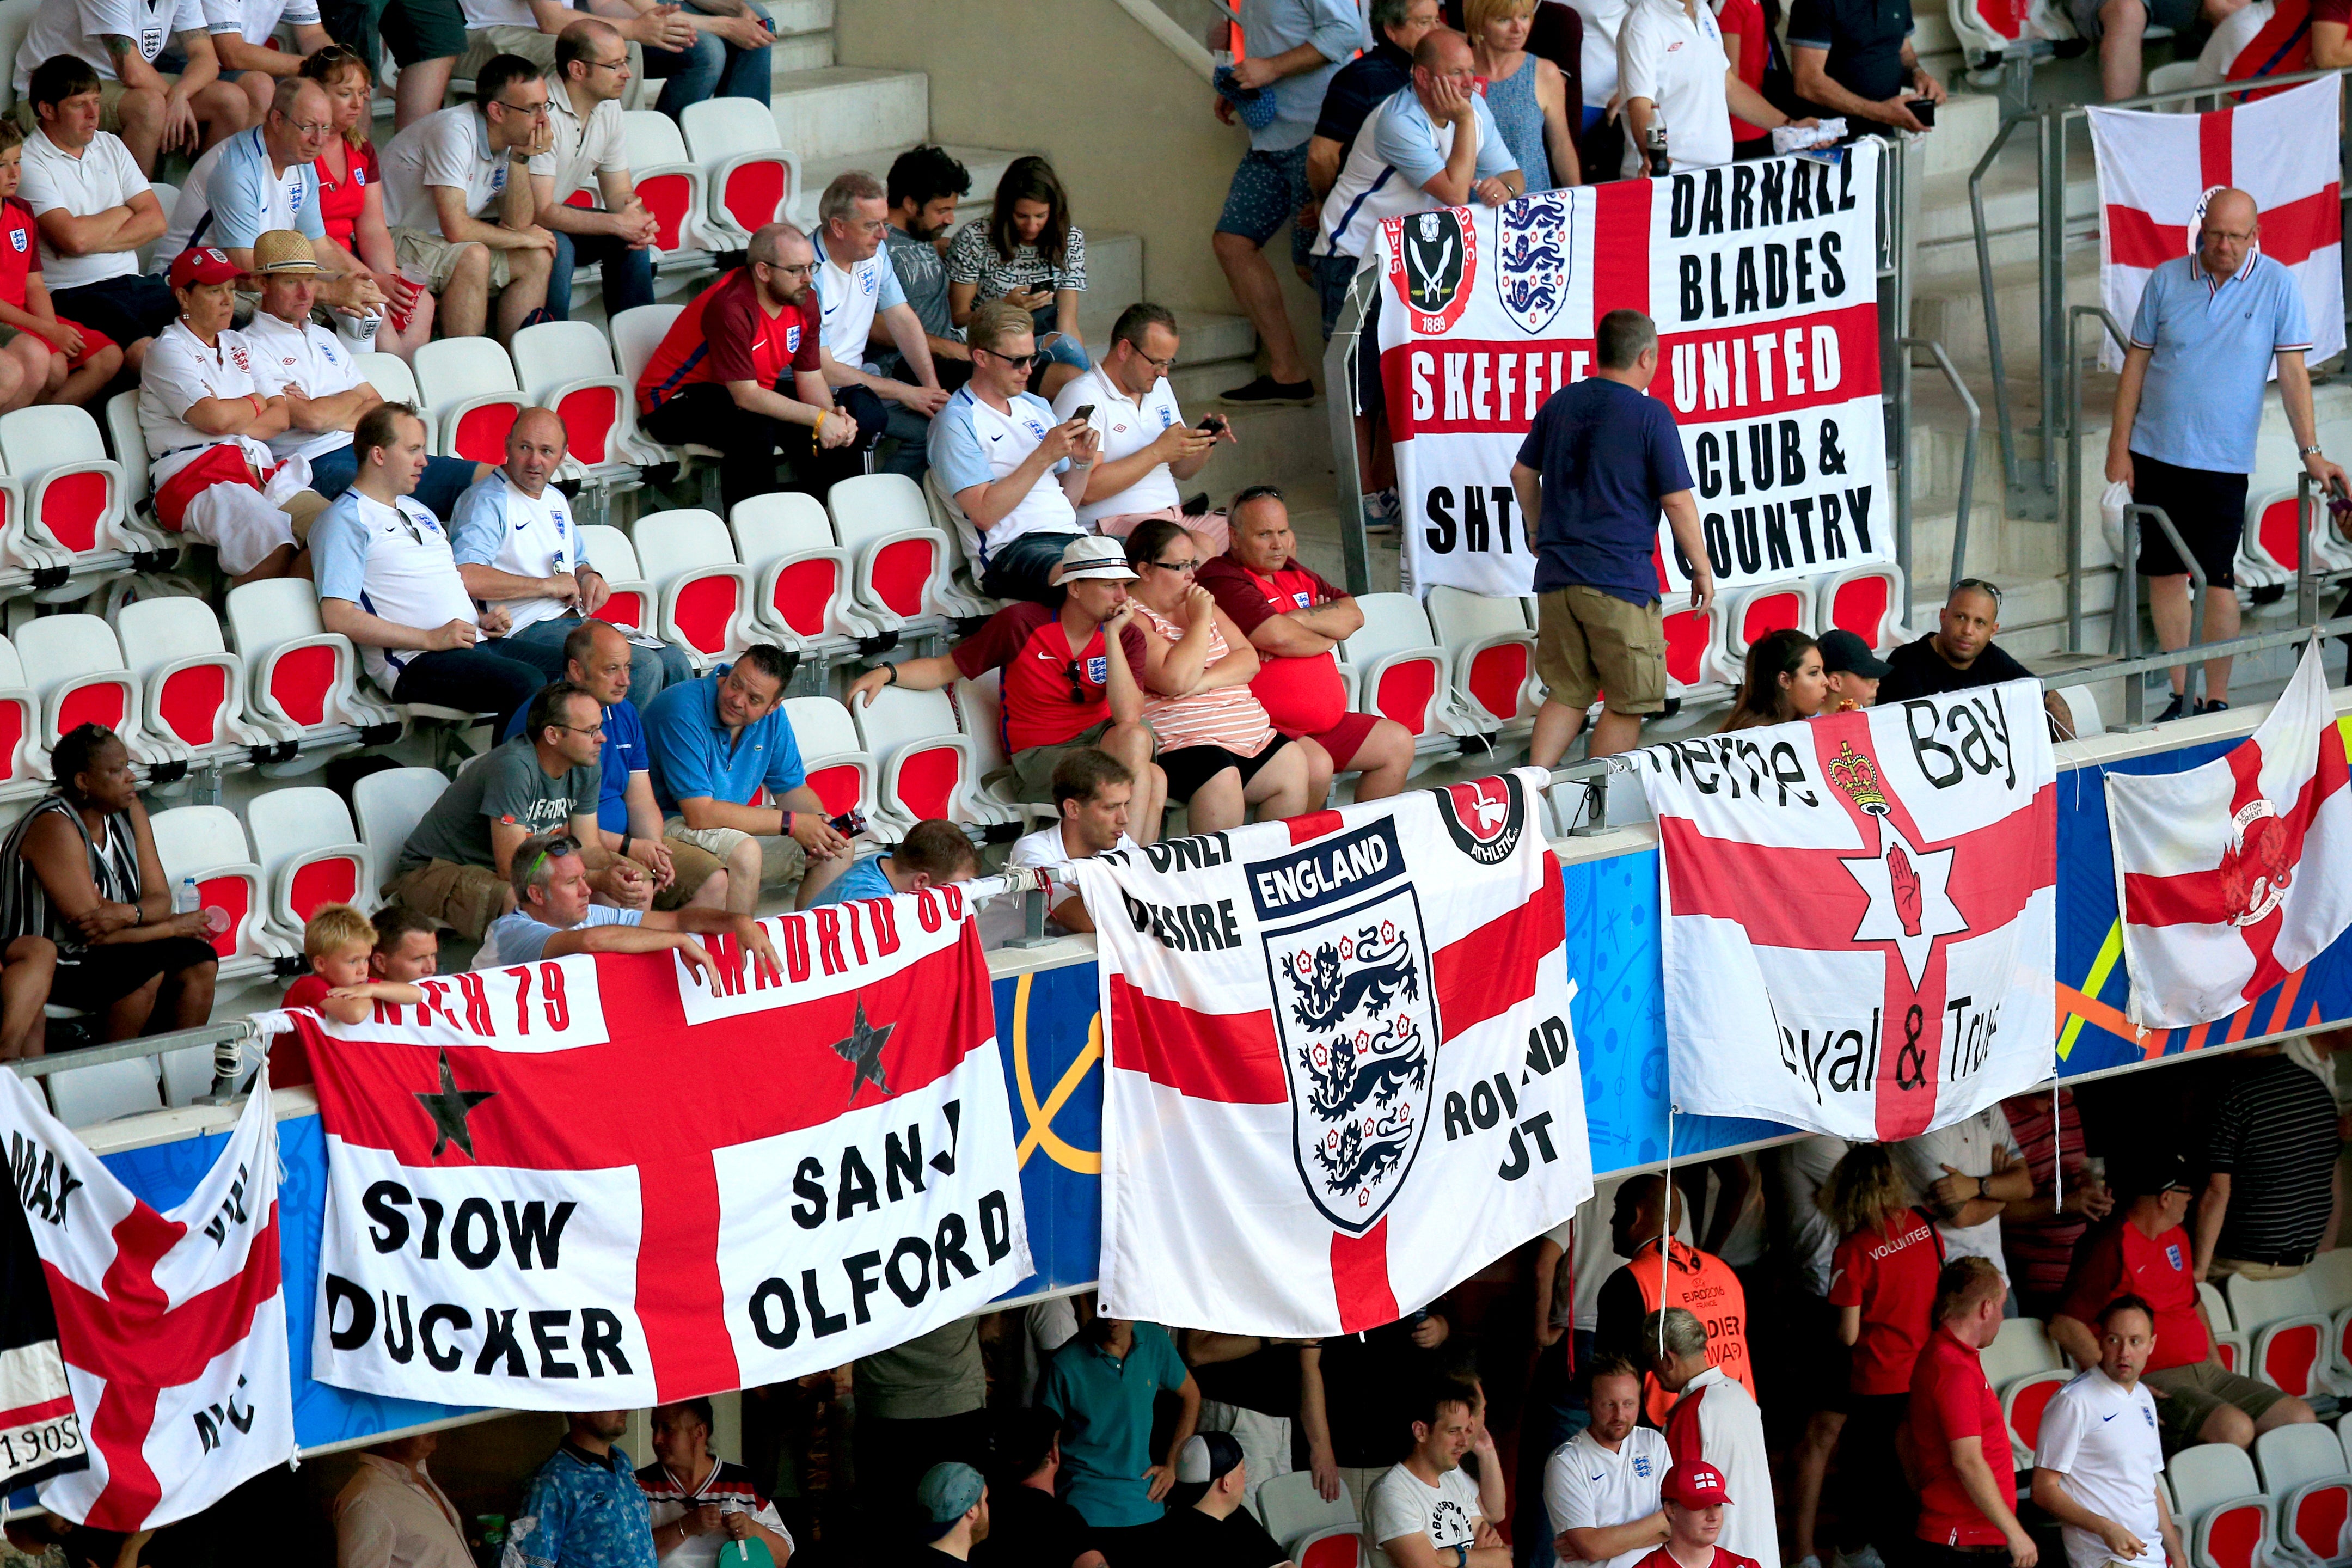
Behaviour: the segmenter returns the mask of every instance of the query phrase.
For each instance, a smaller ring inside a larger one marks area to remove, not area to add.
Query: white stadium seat
[[[264,915],[278,931],[299,944],[305,922],[320,904],[348,902],[368,912],[380,902],[369,872],[369,852],[358,837],[343,798],[330,788],[295,784],[274,789],[250,802],[246,816],[267,899]]]
[[[12,643],[0,639],[0,803],[26,800],[47,792],[46,746],[41,736],[39,699],[28,685],[17,653]]]
[[[58,1119],[68,1127],[81,1127],[163,1109],[163,1102],[156,1059],[149,1056],[62,1070],[49,1075],[47,1080],[52,1106]]]
[[[1901,569],[1890,562],[1855,566],[1817,585],[1817,616],[1811,626],[1817,634],[1837,626],[1853,632],[1882,656],[1911,635],[1903,624],[1904,582]]]
[[[934,525],[920,487],[902,475],[879,473],[842,479],[831,488],[826,503],[836,538],[856,561],[855,591],[863,614],[890,630],[927,630],[945,616],[977,613],[978,607],[954,608],[948,538]]]
[[[581,527],[581,541],[585,558],[605,580],[610,595],[594,616],[622,626],[639,628],[653,626],[657,615],[657,601],[651,587],[642,578],[633,546],[625,531],[607,524],[587,524]]]
[[[521,387],[532,405],[552,409],[562,421],[568,438],[568,458],[594,484],[606,488],[635,489],[641,465],[661,460],[657,448],[636,438],[635,385],[617,373],[604,330],[591,321],[547,321],[522,329],[512,340],[512,363]]]
[[[85,723],[98,723],[114,731],[124,742],[134,762],[152,767],[178,759],[172,749],[151,745],[143,726],[145,709],[142,681],[125,665],[113,631],[101,617],[86,615],[62,615],[39,617],[20,626],[13,640],[40,703],[42,749],[52,749],[61,735]]]
[[[677,123],[667,115],[653,110],[635,110],[623,112],[625,143],[635,192],[656,222],[656,240],[652,251],[655,266],[707,256],[703,245],[702,224],[706,190],[704,171],[690,159]]]
[[[1529,731],[1543,689],[1535,676],[1532,601],[1514,597],[1484,595],[1442,585],[1431,589],[1425,607],[1436,641],[1450,655],[1451,684],[1466,704],[1472,723],[1482,731],[1517,734]]]
[[[178,538],[131,520],[131,505],[145,499],[143,439],[132,442],[121,464],[109,457],[100,429],[86,410],[70,405],[46,405],[0,416],[0,458],[23,491],[23,526],[28,542],[47,547],[77,570],[119,565],[121,553],[174,549]],[[109,403],[110,424],[119,406],[131,409],[131,431],[136,433],[135,393],[125,393]]]
[[[2252,1451],[2265,1493],[2275,1501],[2274,1537],[2286,1559],[2315,1568],[2334,1568],[2352,1560],[2352,1479],[2336,1431],[2315,1422],[2287,1425],[2256,1436]]]
[[[680,120],[688,155],[704,172],[706,235],[715,249],[736,249],[747,246],[751,233],[782,216],[799,194],[798,160],[782,148],[770,105],[754,100],[720,97],[687,105]]]
[[[356,365],[372,386],[387,401],[409,403],[425,416],[430,430],[430,411],[417,388],[414,374],[406,361],[391,353],[371,352],[356,356]]]
[[[434,412],[431,451],[497,465],[505,461],[505,440],[514,417],[527,405],[508,352],[492,338],[440,338],[417,348],[412,365],[417,388]]]
[[[879,637],[880,627],[853,603],[854,559],[837,542],[824,505],[805,492],[778,491],[741,500],[731,509],[730,521],[740,562],[754,574],[753,606],[761,627],[777,644],[824,658],[847,653],[858,642]]]
[[[370,886],[379,889],[390,880],[404,845],[424,815],[448,786],[449,779],[437,769],[426,767],[403,767],[366,774],[354,784],[352,793],[360,840],[369,849]]]
[[[699,667],[705,668],[761,639],[757,632],[751,574],[736,560],[732,537],[719,515],[698,508],[654,512],[638,519],[630,532],[639,568],[659,596],[656,634],[684,647]]]
[[[1366,619],[1363,626],[1339,647],[1343,667],[1353,677],[1355,710],[1396,720],[1413,734],[1417,752],[1447,751],[1455,746],[1447,720],[1452,706],[1447,654],[1435,642],[1425,613],[1410,594],[1382,592],[1357,596]]]
[[[874,755],[866,749],[851,715],[844,704],[831,697],[788,698],[782,706],[800,750],[808,786],[817,794],[828,816],[836,816],[855,806],[876,817],[877,766]]]
[[[227,650],[219,624],[205,600],[174,595],[141,599],[121,605],[111,617],[121,647],[144,689],[143,721],[152,744],[181,751],[191,763],[216,765],[234,760],[253,760],[254,748],[266,747],[274,737],[243,721],[247,677],[242,658]]]
[[[246,722],[273,733],[279,748],[276,762],[291,764],[298,750],[360,739],[390,740],[400,721],[393,706],[362,691],[360,654],[346,637],[323,630],[314,587],[303,579],[279,578],[253,582],[229,591],[226,606],[229,646],[242,658],[247,672]],[[310,766],[324,760],[314,754]]]
[[[1746,658],[1751,647],[1778,629],[1791,628],[1810,632],[1814,623],[1814,594],[1811,585],[1801,580],[1769,584],[1733,594],[1725,615],[1721,670],[1727,682],[1738,684],[1744,680]]]
[[[299,954],[300,945],[268,929],[264,880],[236,814],[222,805],[195,805],[152,813],[150,821],[158,857],[170,885],[176,889],[189,878],[197,883],[199,908],[226,915],[226,926],[206,938],[220,956],[223,979],[247,978],[273,972],[278,959]]]
[[[2271,1500],[2263,1494],[2252,1460],[2246,1451],[2229,1444],[2207,1444],[2186,1448],[2169,1458],[2165,1474],[2171,1489],[2174,1510],[2189,1543],[2193,1568],[2265,1568],[2274,1536]]]
[[[982,769],[979,751],[959,727],[955,707],[946,689],[918,691],[893,685],[877,691],[870,707],[853,705],[850,710],[865,746],[877,764],[875,818],[877,827],[887,826],[892,838],[902,835],[919,821],[942,818],[961,824],[991,824],[1013,818],[987,800],[978,788]]]
[[[2010,1383],[2032,1373],[2063,1369],[2063,1362],[2059,1351],[2048,1339],[2044,1323],[2039,1319],[2019,1318],[2003,1321],[1992,1344],[1984,1348],[1981,1358],[1986,1377],[1997,1392]]]

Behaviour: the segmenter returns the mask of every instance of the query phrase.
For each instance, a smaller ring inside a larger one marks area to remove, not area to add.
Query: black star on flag
[[[850,1099],[853,1103],[859,1089],[869,1081],[887,1096],[890,1092],[880,1059],[883,1047],[895,1029],[895,1024],[875,1028],[869,1023],[860,998],[856,1004],[851,1035],[832,1044],[832,1049],[845,1060],[856,1065]]]
[[[467,1120],[471,1110],[498,1092],[460,1090],[456,1086],[446,1048],[443,1048],[438,1055],[440,1084],[439,1091],[415,1091],[436,1130],[436,1138],[429,1157],[437,1159],[451,1142],[456,1143],[470,1160],[476,1157]]]

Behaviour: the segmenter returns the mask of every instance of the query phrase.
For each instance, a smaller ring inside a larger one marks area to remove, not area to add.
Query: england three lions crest
[[[1246,867],[1276,998],[1276,1023],[1291,1108],[1295,1164],[1309,1198],[1335,1227],[1360,1236],[1381,1220],[1410,1172],[1433,1103],[1435,1050],[1442,1035],[1433,991],[1429,945],[1391,819],[1383,819]]]
[[[1472,298],[1478,265],[1477,234],[1465,209],[1445,208],[1383,219],[1390,280],[1399,299],[1411,313],[1411,331],[1422,336],[1444,335],[1458,321]]]
[[[1533,194],[1505,204],[1497,213],[1498,255],[1494,273],[1498,301],[1506,314],[1525,332],[1538,335],[1556,318],[1567,300],[1570,273],[1570,205],[1566,191]]]

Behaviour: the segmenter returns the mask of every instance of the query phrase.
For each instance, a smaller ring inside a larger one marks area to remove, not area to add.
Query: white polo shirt
[[[868,344],[874,321],[880,311],[906,302],[905,293],[887,255],[887,247],[878,245],[873,256],[845,268],[837,264],[825,253],[822,230],[811,235],[819,257],[815,280],[823,312],[821,336],[824,349],[845,365],[862,366],[872,358]]]
[[[1780,1568],[1781,1561],[1774,1505],[1770,1465],[1760,1413],[1753,1395],[1717,1366],[1710,1366],[1686,1384],[1678,1404],[1699,1398],[1696,1413],[1702,1457],[1722,1473],[1727,1494],[1736,1501],[1725,1509],[1725,1521],[1717,1544],[1724,1550],[1755,1560],[1762,1568]]]
[[[1056,821],[1015,841],[1005,863],[1007,869],[1064,865],[1075,858],[1065,841],[1062,823]],[[1078,892],[1076,884],[1055,877],[1045,892],[1049,913],[1047,934],[1068,934],[1067,930],[1050,918],[1050,911]],[[1113,848],[1129,850],[1138,847],[1130,837],[1123,833]],[[1017,902],[1006,905],[1018,913]]]
[[[1665,119],[1668,153],[1675,170],[1721,165],[1732,162],[1733,147],[1726,85],[1729,63],[1717,20],[1707,4],[1698,4],[1695,22],[1677,0],[1632,0],[1618,34],[1618,89],[1620,102],[1637,97],[1649,98]],[[1630,134],[1630,121],[1621,174],[1631,179],[1646,174],[1646,157]]]
[[[478,106],[461,104],[428,114],[397,134],[383,151],[381,162],[388,225],[439,235],[439,216],[428,187],[437,185],[463,189],[468,215],[486,217],[504,193],[510,165],[507,154],[490,150],[486,121]]]
[[[90,65],[101,82],[118,80],[119,73],[100,38],[109,36],[127,37],[144,60],[152,64],[177,32],[209,30],[201,0],[43,0],[17,53],[14,75],[14,89],[20,100],[27,94],[31,71],[47,58],[70,54]]]
[[[1330,194],[1325,199],[1312,251],[1318,257],[1366,258],[1374,254],[1380,226],[1387,218],[1434,211],[1441,204],[1423,187],[1444,170],[1453,152],[1456,130],[1452,121],[1434,122],[1410,83],[1376,107],[1360,130]],[[1473,171],[1475,180],[1497,177],[1516,168],[1517,161],[1483,96],[1471,100],[1478,145]]]
[[[1610,1528],[1639,1521],[1660,1510],[1662,1480],[1672,1461],[1664,1436],[1654,1428],[1636,1426],[1614,1453],[1593,1437],[1589,1427],[1555,1450],[1546,1464],[1543,1497],[1552,1534],[1572,1528]],[[1656,1549],[1643,1544],[1589,1568],[1630,1568]]]
[[[1945,1164],[1971,1176],[1990,1174],[1995,1150],[2017,1147],[2002,1110],[1996,1103],[1964,1120],[1895,1144],[1895,1158],[1915,1190],[1925,1196],[1935,1181],[1946,1175]],[[2002,1244],[1999,1215],[1974,1226],[1961,1226],[1938,1221],[1936,1228],[1943,1240],[1947,1261],[1964,1256],[1984,1257],[1993,1263],[2006,1283],[2009,1278]]]
[[[321,19],[317,0],[201,0],[208,31],[216,36],[234,32],[244,40],[265,47],[281,21],[294,26],[320,25]]]
[[[1011,473],[1045,439],[1053,421],[1052,409],[1042,399],[1025,392],[1013,397],[1008,413],[1000,413],[977,396],[969,384],[957,392],[932,422],[928,443],[929,460],[950,496],[978,485],[991,484]],[[981,566],[985,570],[988,556],[1030,531],[1081,532],[1076,512],[1060,483],[1069,465],[1066,458],[1036,480],[1018,505],[980,540]]]
[[[457,620],[478,625],[474,605],[458,574],[448,538],[431,511],[410,497],[398,498],[396,509],[373,500],[355,487],[346,490],[314,521],[309,539],[319,597],[352,601],[368,613],[395,624],[429,630]],[[370,676],[389,694],[404,666],[421,651],[368,647],[361,649]]]
[[[2127,1391],[2095,1366],[2066,1383],[2049,1401],[2042,1417],[2035,1456],[2035,1467],[2063,1473],[2063,1485],[2082,1506],[2127,1529],[2146,1548],[2133,1563],[2161,1568],[2166,1561],[2155,1491],[2165,1467],[2153,1397],[2144,1382]],[[2098,1568],[2118,1557],[2094,1533],[2070,1526],[2063,1530],[2070,1568]]]
[[[262,374],[273,378],[281,388],[290,384],[308,398],[326,397],[347,392],[365,380],[352,353],[329,331],[311,322],[289,323],[264,310],[257,310],[241,335]],[[313,431],[290,428],[268,442],[279,459],[298,456],[311,459],[351,445],[352,433],[346,430]]]
[[[158,489],[205,449],[220,444],[241,445],[257,466],[266,469],[277,460],[268,447],[249,437],[213,436],[184,422],[183,415],[203,399],[275,395],[280,384],[259,364],[242,333],[233,330],[222,332],[216,344],[208,348],[180,321],[173,321],[154,337],[142,364],[138,414],[150,463],[150,483]]]
[[[563,494],[551,484],[536,500],[517,487],[503,470],[498,470],[466,491],[456,507],[450,528],[455,559],[520,576],[541,578],[570,572],[582,563],[578,527]],[[503,602],[515,633],[532,624],[569,613],[562,600],[545,596]]]
[[[470,31],[496,27],[521,27],[538,30],[538,22],[527,0],[464,0],[461,7],[466,27]],[[551,93],[557,85],[551,79]]]
[[[152,188],[123,142],[115,135],[100,131],[79,156],[60,149],[37,129],[24,141],[19,196],[37,216],[59,209],[74,216],[89,216],[127,205],[137,195]],[[45,284],[52,292],[138,273],[140,261],[132,249],[70,257],[57,252],[44,236],[41,251]]]
[[[554,199],[560,204],[579,189],[601,193],[598,174],[629,172],[623,113],[617,99],[598,102],[584,122],[576,112],[567,87],[550,77],[551,145],[550,151],[532,158],[529,170],[533,177],[554,180]]]
[[[1119,460],[1152,444],[1165,430],[1184,421],[1168,379],[1162,375],[1140,399],[1129,399],[1100,363],[1066,384],[1053,404],[1055,419],[1066,422],[1079,407],[1091,403],[1096,408],[1089,423],[1102,437],[1101,462]],[[1180,506],[1181,497],[1168,464],[1158,464],[1126,489],[1102,500],[1086,503],[1076,510],[1079,523],[1090,526],[1102,517],[1152,512]]]

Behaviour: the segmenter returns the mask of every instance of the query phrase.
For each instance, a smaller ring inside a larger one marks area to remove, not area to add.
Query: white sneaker
[[[1858,1552],[1851,1554],[1841,1552],[1835,1554],[1833,1561],[1834,1568],[1886,1568],[1884,1559],[1874,1546],[1867,1544]]]

